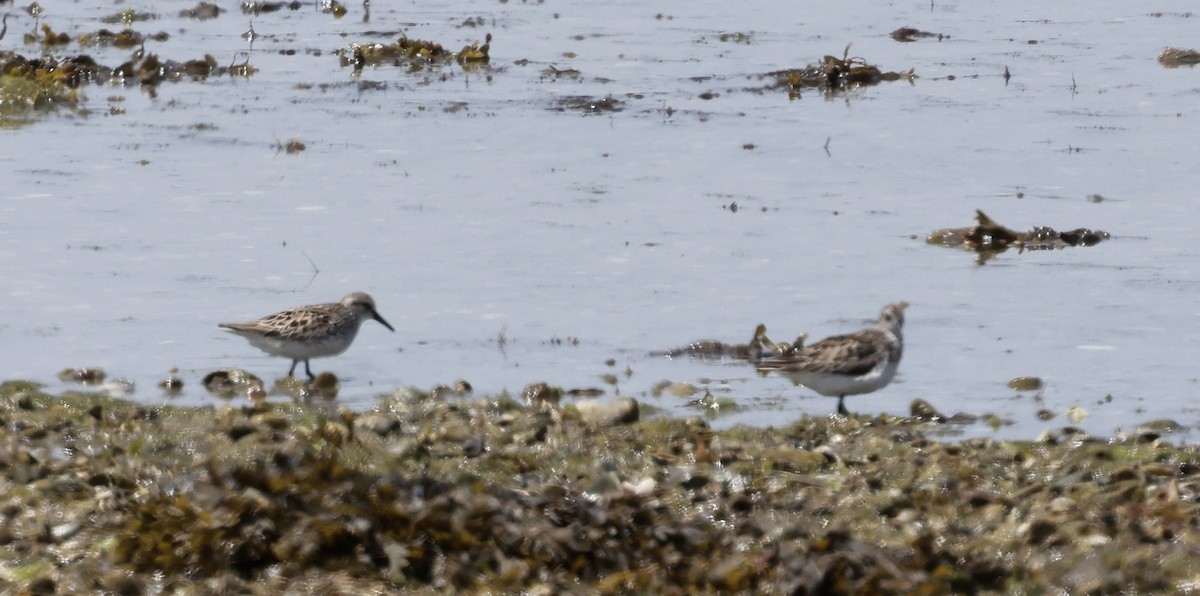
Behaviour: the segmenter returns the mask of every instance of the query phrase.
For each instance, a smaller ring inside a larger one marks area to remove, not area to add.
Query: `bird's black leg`
[[[290,377],[294,376],[294,371],[299,361],[300,360],[294,359],[290,368],[287,376]]]
[[[304,359],[305,367],[305,371],[310,380],[311,381],[315,381],[315,377],[311,371],[309,367],[309,359]]]
[[[838,414],[849,417],[850,413],[844,404],[844,396],[839,396],[838,409]]]

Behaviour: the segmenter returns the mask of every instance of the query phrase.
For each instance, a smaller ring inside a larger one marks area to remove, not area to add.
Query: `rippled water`
[[[210,53],[224,63],[249,50],[254,77],[162,84],[155,99],[135,88],[89,86],[86,115],[61,112],[0,134],[0,273],[7,289],[0,294],[0,378],[29,378],[57,386],[56,373],[67,366],[96,366],[137,383],[135,400],[164,401],[153,384],[176,366],[188,387],[177,403],[214,403],[198,382],[211,369],[240,366],[273,379],[289,366],[216,329],[217,322],[248,320],[293,305],[336,300],[351,290],[369,291],[398,334],[368,322],[350,352],[313,365],[343,377],[343,403],[361,409],[397,386],[431,387],[465,377],[479,393],[515,392],[538,380],[569,387],[603,387],[681,416],[703,413],[682,398],[650,394],[661,380],[691,383],[742,406],[715,423],[782,424],[801,415],[831,413],[836,403],[740,363],[658,358],[648,353],[705,338],[744,342],[760,321],[777,340],[807,331],[812,339],[858,329],[887,302],[909,300],[905,358],[892,386],[847,401],[854,411],[904,413],[917,396],[948,413],[997,414],[1011,425],[968,427],[965,434],[1027,437],[1067,423],[1067,408],[1085,409],[1084,428],[1106,433],[1157,417],[1200,426],[1194,347],[1200,339],[1196,260],[1200,71],[1162,68],[1153,58],[1165,47],[1195,44],[1198,19],[1183,2],[1146,8],[1121,2],[1027,8],[954,2],[804,6],[769,2],[750,11],[723,3],[462,2],[449,5],[372,6],[368,23],[359,4],[341,21],[311,6],[253,17],[233,11],[205,23],[175,17],[188,3],[46,4],[43,22],[74,35],[97,30],[99,17],[128,7],[160,16],[134,28],[171,36],[145,49],[180,62]],[[977,208],[1010,227],[1099,228],[1114,235],[1098,247],[1002,255],[979,267],[968,253],[925,245],[924,236],[936,228],[968,226]],[[392,41],[402,33],[457,48],[493,33],[491,67],[478,71],[368,68],[356,77],[334,54],[352,42]],[[886,70],[916,69],[915,82],[891,82],[826,99],[814,91],[792,101],[761,74],[816,62],[849,51]],[[39,54],[19,38],[34,22],[16,8],[0,49]],[[618,99],[624,109],[590,116],[562,105],[573,96]],[[1016,394],[1004,383],[1025,374],[1045,379],[1042,395]],[[888,33],[905,25],[944,36],[899,44]],[[102,64],[119,65],[129,52],[89,49]],[[307,145],[298,155],[279,150],[292,137]],[[579,77],[555,76],[550,68],[579,70]],[[252,26],[258,37],[251,48],[241,35]]]

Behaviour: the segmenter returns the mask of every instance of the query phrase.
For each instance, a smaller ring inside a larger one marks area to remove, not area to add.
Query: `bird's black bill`
[[[372,311],[372,315],[373,319],[377,321],[393,332],[396,330],[385,320],[376,312]]]

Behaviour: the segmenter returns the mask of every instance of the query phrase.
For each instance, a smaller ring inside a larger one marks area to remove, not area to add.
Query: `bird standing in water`
[[[376,320],[394,333],[394,328],[376,312],[375,303],[371,296],[362,292],[355,292],[348,295],[338,303],[331,303],[303,306],[281,311],[247,323],[225,323],[218,326],[245,338],[254,346],[272,355],[289,358],[293,361],[287,376],[293,376],[297,363],[304,361],[305,372],[310,379],[316,379],[309,367],[309,359],[333,356],[343,353],[353,342],[362,323],[369,319]]]

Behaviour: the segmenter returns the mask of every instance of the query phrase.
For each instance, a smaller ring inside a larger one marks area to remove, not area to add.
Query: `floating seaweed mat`
[[[792,99],[799,98],[801,90],[805,88],[818,89],[826,93],[837,93],[865,86],[875,85],[885,81],[907,80],[911,82],[916,78],[915,70],[911,68],[902,72],[883,71],[878,67],[870,64],[860,57],[850,57],[848,53],[851,46],[847,46],[842,58],[826,55],[820,63],[799,69],[791,69],[772,72],[765,75],[776,78],[775,88],[787,88]]]
[[[493,37],[488,33],[483,44],[475,42],[464,47],[457,53],[445,49],[442,44],[426,40],[403,37],[393,44],[372,43],[364,44],[352,43],[349,47],[338,52],[342,66],[352,66],[357,73],[367,66],[394,65],[417,69],[456,62],[464,67],[487,64],[490,60],[490,43]]]
[[[198,80],[224,75],[244,77],[252,76],[258,70],[247,62],[222,67],[213,56],[182,62],[160,59],[156,54],[146,54],[113,68],[100,64],[89,55],[83,54],[57,59],[49,56],[29,58],[11,51],[2,51],[0,55],[0,117],[36,110],[46,110],[61,107],[76,108],[79,96],[77,90],[87,84],[139,85],[153,95],[158,84],[164,81],[177,82],[185,79]]]
[[[1200,52],[1193,49],[1165,48],[1157,57],[1158,62],[1164,66],[1170,68],[1176,68],[1182,66],[1194,66],[1200,63]]]
[[[1014,247],[1020,252],[1027,250],[1040,250],[1057,249],[1069,246],[1092,246],[1110,238],[1110,234],[1104,231],[1081,228],[1061,232],[1046,226],[1037,226],[1026,232],[1018,232],[995,222],[980,210],[976,210],[976,225],[962,228],[951,228],[935,230],[926,239],[928,244],[961,249],[976,252],[979,256],[978,262],[982,264],[992,257]]]

